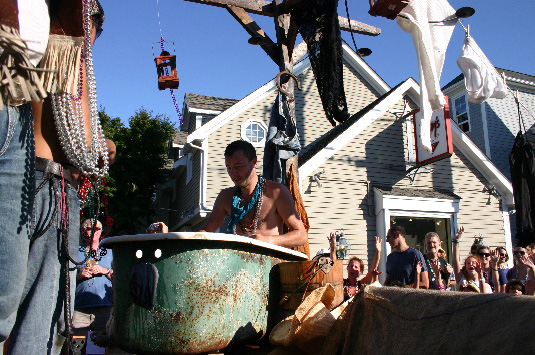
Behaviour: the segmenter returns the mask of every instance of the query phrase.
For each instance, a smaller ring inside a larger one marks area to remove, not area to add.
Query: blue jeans
[[[33,208],[35,183],[34,170],[35,163],[34,152],[33,118],[30,105],[26,104],[18,107],[6,106],[0,111],[0,342],[4,342],[9,335],[15,322],[17,312],[23,291],[27,268],[31,216]]]
[[[65,282],[65,273],[63,267],[65,256],[62,247],[61,220],[61,213],[59,202],[61,195],[61,178],[51,174],[35,171],[37,189],[34,212],[32,220],[32,238],[36,238],[30,244],[27,269],[22,298],[15,325],[12,330],[9,346],[9,354],[36,354],[59,353],[62,343],[57,337],[65,328],[64,318]],[[79,202],[77,190],[66,182],[69,226],[68,233],[69,253],[76,258],[78,252],[80,231],[79,226]],[[73,310],[74,300],[76,269],[71,262],[69,270],[70,282],[71,314]]]

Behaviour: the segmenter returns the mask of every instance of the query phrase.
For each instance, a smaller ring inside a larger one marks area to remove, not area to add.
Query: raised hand
[[[478,275],[480,279],[480,280],[484,280],[484,273],[483,269],[481,265],[481,263],[477,262],[475,268],[475,270]]]
[[[496,249],[491,252],[491,256],[490,263],[492,268],[495,269],[496,269],[499,264],[500,258],[500,254],[498,249]]]
[[[417,261],[419,262],[416,265],[416,271],[417,275],[420,275],[422,271],[423,267],[423,265],[421,261]]]
[[[435,260],[431,260],[430,265],[431,263],[431,267],[432,267],[435,274],[436,275],[440,273],[440,262],[438,258]]]
[[[329,242],[329,244],[330,250],[335,250],[336,244],[336,237],[335,233],[331,232],[329,236],[327,238]]]
[[[464,233],[464,228],[462,225],[458,230],[456,234],[455,235],[454,241],[455,239],[456,241],[460,239]]]
[[[529,256],[525,255],[520,255],[518,259],[519,262],[523,265],[530,268],[535,267],[535,265]]]
[[[449,275],[450,273],[450,276],[453,272],[454,271],[451,265],[446,265],[446,269]]]
[[[376,238],[375,236],[376,241],[375,245],[376,253],[380,253],[382,250],[382,242],[381,238],[376,236]]]

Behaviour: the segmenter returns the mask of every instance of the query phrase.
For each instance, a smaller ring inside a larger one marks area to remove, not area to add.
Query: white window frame
[[[454,113],[452,116],[454,120],[464,133],[469,133],[471,130],[471,122],[469,112],[469,106],[466,94],[462,94],[452,99],[452,106],[451,104],[450,110]],[[456,101],[462,99],[463,99],[465,104],[466,110],[465,112],[459,113],[457,112],[457,108]],[[458,117],[463,114],[466,114],[466,120],[465,120],[460,123],[459,122]],[[462,125],[466,123],[468,126],[468,130],[466,130],[466,131],[462,129]],[[451,109],[452,107],[453,109],[452,111]]]
[[[256,119],[250,119],[241,125],[241,138],[246,141],[251,143],[254,147],[260,147],[264,146],[266,141],[268,130],[268,128],[263,121]],[[258,142],[251,142],[247,137],[247,128],[253,124],[258,124],[264,131],[264,135],[263,139]]]
[[[187,153],[186,168],[186,184],[189,184],[192,178],[192,172],[193,158],[193,154],[191,153]]]
[[[446,199],[434,198],[414,197],[391,195],[387,195],[374,188],[376,223],[376,232],[383,240],[383,250],[380,263],[380,270],[386,270],[386,259],[391,250],[390,246],[384,238],[390,226],[391,217],[401,216],[410,217],[437,218],[445,218],[450,220],[450,235],[454,235],[457,228],[457,215],[459,211],[460,200],[456,199]],[[386,273],[379,275],[381,283],[384,283],[386,279]]]

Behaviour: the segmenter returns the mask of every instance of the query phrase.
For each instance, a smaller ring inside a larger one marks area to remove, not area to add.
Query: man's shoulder
[[[222,198],[229,198],[234,195],[235,191],[236,191],[236,187],[227,187],[229,188],[222,189],[219,194],[219,197]]]
[[[286,189],[286,186],[282,184],[271,180],[265,179],[264,178],[265,183],[265,187],[266,189],[275,190]]]
[[[271,197],[275,197],[284,196],[284,194],[289,194],[289,192],[288,188],[284,185],[280,183],[270,180],[265,179],[265,189],[264,193],[269,195]]]
[[[424,256],[423,253],[422,253],[418,250],[412,247],[410,247],[405,251],[409,254],[414,254],[422,258],[423,260]]]

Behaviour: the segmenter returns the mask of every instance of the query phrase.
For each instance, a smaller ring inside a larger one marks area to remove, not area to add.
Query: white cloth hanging
[[[397,18],[398,25],[405,31],[411,34],[416,50],[420,75],[420,101],[419,105],[421,114],[416,117],[421,121],[419,134],[421,135],[423,145],[428,151],[432,151],[430,135],[430,122],[433,111],[443,108],[445,104],[445,99],[440,87],[440,79],[447,47],[456,23],[455,11],[446,0],[411,0],[407,6],[402,10]]]
[[[468,101],[478,104],[483,102],[489,98],[496,98],[501,99],[507,96],[508,88],[502,77],[501,77],[472,37],[468,36],[465,39],[460,58],[457,60],[457,64],[463,73],[466,87],[468,94]]]

